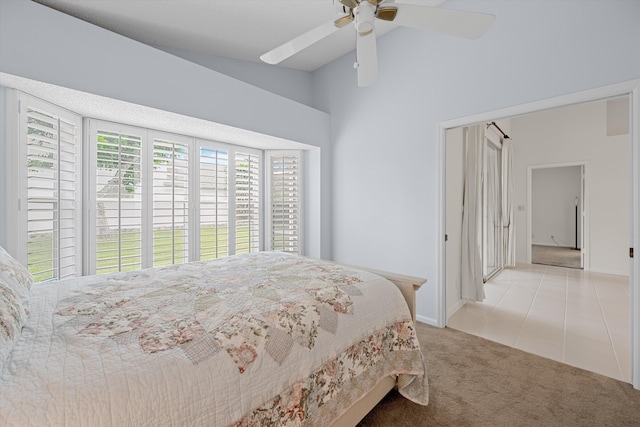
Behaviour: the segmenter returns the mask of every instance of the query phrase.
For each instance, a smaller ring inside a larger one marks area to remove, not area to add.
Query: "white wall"
[[[519,206],[527,205],[527,171],[529,166],[581,162],[586,162],[587,198],[585,208],[589,211],[585,244],[587,251],[589,270],[603,273],[629,275],[628,251],[630,239],[630,169],[631,141],[629,135],[607,136],[607,101],[597,101],[541,112],[512,119],[512,131],[514,139],[514,205]],[[526,211],[516,210],[516,253],[518,262],[526,262],[527,238],[527,220]]]
[[[379,79],[373,87],[357,88],[352,55],[348,55],[314,72],[314,98],[320,109],[331,112],[333,149],[332,155],[333,255],[339,261],[426,277],[428,281],[418,294],[417,310],[420,320],[436,324],[439,293],[438,273],[439,182],[438,123],[445,121],[638,78],[640,74],[640,55],[636,55],[640,38],[640,2],[628,1],[557,2],[460,0],[444,3],[446,7],[492,13],[498,16],[489,32],[475,42],[412,29],[399,28],[378,39]]]
[[[321,150],[321,154],[312,158],[319,163],[314,170],[321,175],[305,177],[309,182],[318,181],[313,187],[318,190],[316,207],[320,212],[306,212],[313,218],[319,219],[330,216],[330,201],[326,193],[329,187],[330,119],[326,113],[143,44],[134,41],[28,0],[0,0],[0,72],[76,90],[158,109],[315,146]],[[306,240],[313,253],[331,258],[329,222],[311,223],[309,218],[306,224],[321,241]],[[4,212],[5,201],[0,193],[0,212]],[[0,132],[0,146],[6,143],[4,132]]]
[[[539,245],[571,247],[576,247],[576,222],[580,225],[580,211],[576,220],[575,207],[581,196],[581,166],[566,166],[564,167],[538,168],[532,170],[532,190],[531,200],[532,222],[532,243]],[[580,241],[579,230],[578,231],[578,242]],[[577,247],[581,247],[579,242]]]
[[[312,82],[311,72],[282,67],[278,67],[264,63],[259,63],[203,54],[180,49],[166,48],[159,48],[172,54],[234,78],[304,104],[314,106],[311,92]]]

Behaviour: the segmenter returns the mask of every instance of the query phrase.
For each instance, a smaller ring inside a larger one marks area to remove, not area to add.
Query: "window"
[[[172,140],[154,138],[153,145],[153,266],[159,266],[189,262],[189,144],[177,142]]]
[[[217,258],[234,254],[261,250],[262,227],[260,174],[261,152],[257,150],[238,148],[219,143],[91,119],[89,123],[91,168],[89,174],[89,181],[94,193],[89,196],[89,206],[95,207],[88,232],[89,273],[106,273]]]
[[[259,251],[265,248],[291,252],[301,252],[300,153],[287,151],[269,152],[270,165],[265,166],[267,155],[260,150],[94,119],[85,119],[84,130],[82,117],[51,104],[9,89],[8,102],[16,108],[7,108],[8,135],[20,143],[7,145],[6,174],[17,183],[7,188],[7,223],[13,225],[6,232],[9,251],[28,267],[37,282],[85,274],[101,274],[224,257],[229,255]],[[273,226],[264,227],[267,220],[274,221]]]
[[[24,263],[37,282],[68,277],[81,273],[81,149],[80,136],[82,132],[81,117],[49,103],[21,93],[17,93],[17,134],[20,144],[10,144],[7,151],[8,159],[17,158],[16,162],[9,161],[6,165],[11,178],[17,184],[8,189],[8,198],[15,201],[16,207],[9,223],[17,225],[7,232],[9,242],[13,242],[12,252]],[[18,148],[14,154],[11,148]]]
[[[268,154],[269,179],[270,183],[270,217],[268,222],[270,226],[270,249],[277,251],[302,253],[301,234],[301,202],[300,197],[301,193],[301,156],[299,151],[275,151]]]
[[[91,175],[95,180],[92,194],[95,198],[91,211],[95,213],[95,227],[90,231],[95,233],[95,272],[100,274],[121,271],[136,270],[142,268],[142,224],[143,220],[142,197],[142,136],[135,130],[116,129],[110,130],[99,128],[93,133],[92,156],[95,162],[95,173]]]
[[[228,169],[229,155],[227,150],[212,148],[214,147],[200,146],[199,169],[199,217],[200,233],[199,252],[201,260],[209,260],[229,255],[229,184]]]
[[[235,159],[235,208],[236,230],[236,253],[248,253],[260,250],[260,169],[259,167],[260,161],[259,155],[254,154],[237,152]]]

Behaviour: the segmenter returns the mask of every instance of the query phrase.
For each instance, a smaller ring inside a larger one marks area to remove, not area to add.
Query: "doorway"
[[[585,199],[586,179],[586,163],[577,163],[573,164],[563,164],[537,165],[529,168],[528,174],[529,188],[529,211],[527,216],[530,220],[530,244],[528,245],[530,252],[527,256],[531,264],[538,264],[580,269],[584,268],[584,255],[586,251],[584,235],[587,216]]]
[[[565,96],[465,118],[451,120],[440,124],[440,153],[442,213],[440,221],[441,233],[439,256],[440,261],[439,276],[442,296],[438,304],[438,323],[442,326],[446,325],[450,306],[446,298],[450,296],[446,274],[448,261],[445,255],[449,252],[444,237],[447,233],[448,216],[445,209],[446,203],[446,193],[448,187],[445,176],[447,161],[445,157],[447,134],[458,127],[495,120],[496,117],[514,117],[546,111],[550,109],[610,98],[623,96],[630,109],[627,124],[627,132],[629,132],[631,149],[627,151],[627,159],[620,164],[628,168],[628,193],[631,197],[630,209],[619,209],[627,214],[625,223],[629,228],[626,241],[631,242],[631,246],[640,246],[640,184],[640,172],[640,115],[640,81],[632,81]],[[636,388],[640,388],[640,327],[640,266],[636,259],[628,260],[628,246],[625,250],[627,281],[630,285],[628,290],[631,301],[631,345],[632,383]],[[528,209],[526,203],[516,203],[514,207],[518,215],[525,216]],[[616,226],[620,224],[619,220],[611,219],[609,226]],[[525,245],[530,240],[525,237],[518,244]],[[610,251],[610,247],[602,250]],[[518,170],[518,164],[513,167]],[[449,175],[448,169],[446,175],[447,179]],[[587,237],[585,231],[583,239]],[[616,257],[621,258],[617,252]],[[581,151],[579,146],[576,150]]]

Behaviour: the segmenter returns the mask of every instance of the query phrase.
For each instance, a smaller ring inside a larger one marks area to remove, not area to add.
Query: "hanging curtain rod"
[[[510,137],[497,125],[495,121],[491,121],[493,122],[487,124],[487,128],[488,128],[493,125],[499,132],[503,135],[504,139],[510,139]]]

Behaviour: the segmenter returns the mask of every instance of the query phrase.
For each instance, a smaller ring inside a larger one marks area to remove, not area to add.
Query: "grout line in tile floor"
[[[630,381],[630,367],[622,367],[628,356],[622,353],[628,349],[627,344],[619,338],[627,335],[630,330],[628,277],[586,272],[581,270],[535,265],[520,264],[515,268],[507,269],[486,284],[489,298],[482,303],[469,302],[449,318],[448,326],[469,333],[542,356],[628,382]],[[520,325],[510,323],[522,320]],[[620,285],[625,293],[620,292]]]
[[[541,285],[544,277],[544,274],[540,279],[536,288],[536,290],[532,298],[531,299],[529,306],[525,315],[521,326],[514,346],[517,347],[520,341],[527,319],[531,313],[531,311],[537,296],[540,290]],[[508,289],[511,289],[511,285],[510,288]]]
[[[617,367],[621,377],[623,377],[620,361],[616,347],[613,342],[613,338],[610,327],[607,321],[607,317],[602,306],[602,302],[596,285],[592,285],[596,294],[600,310],[602,314],[603,319],[605,328],[606,329],[608,338],[611,345],[616,362]]]

